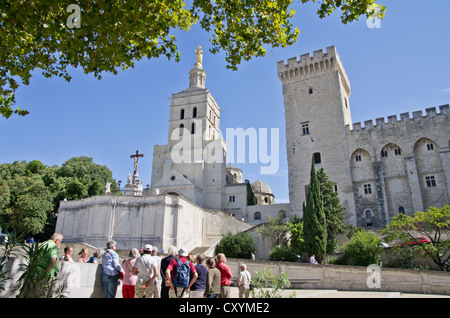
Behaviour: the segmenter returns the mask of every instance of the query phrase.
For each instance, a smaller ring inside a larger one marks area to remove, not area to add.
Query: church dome
[[[255,193],[259,193],[272,194],[272,192],[269,186],[264,182],[260,180],[257,180],[251,184],[252,191]]]

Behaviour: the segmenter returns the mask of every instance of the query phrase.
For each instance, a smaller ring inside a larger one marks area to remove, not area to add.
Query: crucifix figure
[[[138,174],[137,173],[137,170],[139,157],[143,157],[144,156],[143,154],[139,154],[139,150],[136,150],[136,154],[132,155],[130,155],[130,158],[134,158],[134,175]]]

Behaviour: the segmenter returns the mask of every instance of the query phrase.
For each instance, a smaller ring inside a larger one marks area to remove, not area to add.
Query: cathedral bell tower
[[[206,77],[206,72],[203,68],[203,53],[200,45],[196,51],[196,61],[193,68],[189,71],[189,88],[172,95],[171,100],[168,139],[168,144],[163,146],[155,145],[154,150],[152,176],[152,188],[158,188],[160,193],[176,193],[183,196],[192,202],[202,207],[209,208],[220,208],[222,200],[221,188],[225,183],[225,146],[223,141],[220,137],[220,111],[219,106],[205,85]],[[210,148],[215,150],[209,152]]]

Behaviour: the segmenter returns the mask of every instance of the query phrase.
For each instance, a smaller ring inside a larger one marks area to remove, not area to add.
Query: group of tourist
[[[79,254],[78,262],[85,263],[98,263],[98,259],[101,258],[101,257],[103,253],[103,249],[98,249],[96,250],[91,258],[88,258],[88,249],[86,248],[82,248]],[[73,251],[74,251],[73,247],[69,245],[64,248],[64,255],[58,260],[63,261],[73,262],[74,261],[72,257]]]
[[[158,256],[158,248],[147,243],[140,253],[136,248],[131,249],[127,258],[120,264],[116,249],[117,245],[115,241],[108,241],[107,246],[107,251],[103,254],[102,265],[103,270],[102,274],[103,292],[103,298],[114,298],[120,281],[122,281],[122,298],[229,298],[231,281],[233,276],[229,267],[226,263],[226,258],[224,254],[219,254],[215,257],[206,258],[203,254],[191,255],[183,246],[177,250],[174,246],[169,247],[165,257]],[[242,263],[240,275],[238,279],[239,287],[239,297],[249,297],[251,275],[246,269],[246,265]]]
[[[112,240],[107,242],[106,251],[100,249],[96,250],[93,257],[88,258],[88,249],[82,248],[78,262],[89,263],[98,263],[101,257],[103,298],[115,298],[120,281],[122,281],[122,298],[229,298],[231,281],[233,276],[229,267],[226,263],[226,256],[222,252],[215,257],[206,258],[203,254],[199,254],[194,257],[183,246],[177,250],[174,246],[169,247],[167,253],[164,257],[159,256],[157,247],[147,244],[140,252],[135,248],[131,249],[127,258],[120,264],[119,256],[116,251],[117,243]],[[54,233],[50,239],[44,243],[46,254],[41,265],[42,272],[54,278],[59,268],[58,263],[62,261],[72,262],[73,247],[67,245],[64,251],[64,255],[58,260],[58,253],[63,237],[60,233]],[[239,297],[249,297],[251,275],[246,269],[246,264],[241,264],[241,271],[237,280],[239,285]]]

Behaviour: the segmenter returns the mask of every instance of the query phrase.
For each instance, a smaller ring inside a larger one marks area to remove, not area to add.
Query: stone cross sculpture
[[[197,67],[202,68],[202,62],[203,52],[201,46],[198,46],[198,49],[195,51],[196,55],[196,62],[194,66]]]
[[[138,163],[139,157],[143,157],[144,156],[143,154],[139,154],[139,150],[136,150],[136,154],[132,155],[129,155],[131,156],[129,157],[134,159],[134,176],[138,175],[137,174]]]

